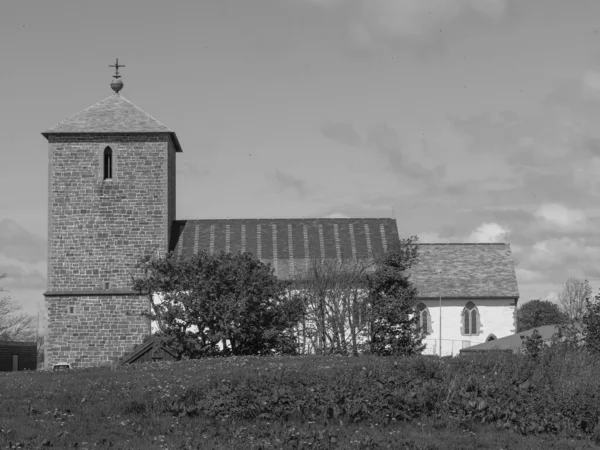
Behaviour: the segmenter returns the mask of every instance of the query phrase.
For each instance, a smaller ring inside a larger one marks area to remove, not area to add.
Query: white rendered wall
[[[441,333],[441,352],[443,356],[450,355],[458,355],[459,349],[486,342],[492,334],[495,338],[502,338],[515,333],[515,299],[474,299],[454,300],[442,298]],[[431,332],[424,341],[428,345],[424,354],[440,354],[440,313],[439,300],[423,300],[422,302],[428,308],[431,318]],[[463,311],[469,300],[475,305],[479,313],[479,329],[477,335],[463,335],[462,316]]]
[[[515,299],[442,299],[441,334],[441,348],[443,356],[458,355],[461,348],[465,348],[474,345],[486,342],[491,334],[497,339],[516,333],[515,320]],[[420,300],[427,308],[429,312],[432,331],[424,341],[427,346],[423,354],[440,354],[440,315],[439,300]],[[479,327],[477,335],[463,335],[462,316],[463,310],[469,301],[475,305],[479,313]],[[153,335],[158,331],[157,323],[153,320],[151,324]],[[161,303],[162,295],[154,294],[155,303]],[[295,290],[291,291],[295,294],[299,292]],[[193,327],[192,331],[197,331],[196,327]],[[350,340],[349,334],[346,339]],[[349,333],[349,328],[345,329]]]

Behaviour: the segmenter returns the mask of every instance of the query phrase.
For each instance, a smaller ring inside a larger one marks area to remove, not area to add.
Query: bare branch
[[[577,321],[581,320],[585,312],[586,306],[586,300],[590,299],[592,295],[592,289],[587,280],[581,280],[574,278],[569,278],[558,296],[559,301],[565,313],[566,313],[570,320]]]
[[[14,303],[10,296],[6,295],[0,298],[0,340],[28,340],[35,339],[35,320],[33,316],[22,312],[22,307]],[[6,274],[0,274],[0,279],[5,278]],[[0,292],[4,290],[0,287]]]

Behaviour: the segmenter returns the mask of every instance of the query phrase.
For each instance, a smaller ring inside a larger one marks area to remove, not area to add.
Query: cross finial
[[[118,61],[118,58],[116,58],[116,63],[113,65],[109,65],[109,67],[115,67],[115,73],[113,76],[116,78],[120,78],[119,71],[119,67],[127,67],[124,65],[120,65]]]
[[[115,69],[115,74],[113,75],[113,79],[111,83],[111,87],[115,93],[118,93],[123,87],[123,81],[119,79],[122,77],[119,74],[119,68],[121,67],[125,67],[125,65],[123,65],[119,64],[118,59],[117,57],[116,59],[116,63],[113,65],[109,65],[109,67],[114,67]]]

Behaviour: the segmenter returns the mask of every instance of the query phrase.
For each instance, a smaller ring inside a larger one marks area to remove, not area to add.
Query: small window
[[[479,315],[476,307],[472,302],[468,302],[463,311],[463,335],[477,335],[479,331]]]
[[[104,151],[103,162],[103,164],[104,180],[111,179],[112,179],[113,169],[113,157],[112,150],[110,147],[106,147]]]
[[[110,282],[105,282],[104,285],[104,287],[107,291],[110,287]]]
[[[486,342],[492,341],[498,339],[494,336],[496,335],[491,334],[486,340]]]
[[[427,334],[432,333],[431,326],[430,314],[426,306],[421,302],[417,307],[417,312],[419,319],[418,326],[420,330]]]
[[[69,308],[69,314],[74,314],[74,308],[75,307],[71,306]]]

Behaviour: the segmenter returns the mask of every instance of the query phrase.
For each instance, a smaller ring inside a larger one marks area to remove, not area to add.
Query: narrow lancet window
[[[105,179],[103,180],[112,179],[113,167],[113,159],[112,150],[110,147],[106,147],[104,151],[103,164],[104,178]]]
[[[472,302],[468,302],[463,311],[463,335],[475,335],[479,333],[479,316],[478,311],[476,307]]]
[[[418,327],[423,333],[429,334],[432,332],[431,328],[430,315],[428,310],[426,306],[422,303],[417,306],[417,310],[419,317]]]

